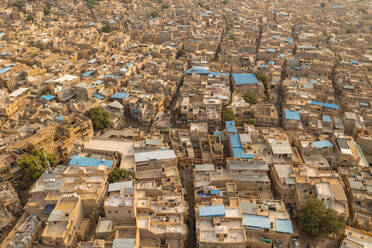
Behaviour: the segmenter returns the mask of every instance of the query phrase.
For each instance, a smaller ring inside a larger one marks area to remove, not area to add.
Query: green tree
[[[355,32],[354,28],[352,27],[348,27],[346,30],[346,34],[350,34]]]
[[[105,33],[110,33],[112,30],[111,26],[110,26],[106,24],[107,25],[102,26],[101,31]]]
[[[253,90],[249,90],[244,93],[243,98],[247,103],[252,104],[256,104],[257,102],[257,93]]]
[[[269,85],[269,81],[267,76],[263,73],[261,71],[257,71],[255,74],[258,80],[262,82],[266,90],[267,88],[268,90]]]
[[[232,121],[234,120],[235,122],[236,118],[236,117],[232,109],[224,109],[223,114],[223,119],[226,121]]]
[[[151,17],[154,18],[159,17],[160,16],[158,12],[156,11],[152,11],[150,14]]]
[[[228,4],[228,0],[223,0],[223,2],[221,2],[225,5]]]
[[[95,5],[95,0],[85,0],[86,4],[89,9],[93,8]]]
[[[57,159],[55,154],[51,153],[52,154],[47,154],[42,151],[38,150],[34,150],[28,155],[24,155],[21,160],[19,164],[19,165],[25,172],[26,177],[32,180],[37,180],[42,174],[49,166],[52,167],[56,164]]]
[[[299,222],[302,227],[303,231],[309,235],[310,237],[314,237],[325,236],[332,233],[337,234],[344,227],[344,223],[333,209],[326,208],[322,201],[318,200],[317,198],[311,197],[307,201],[300,211],[298,217]]]
[[[321,2],[320,5],[321,9],[322,8],[326,7],[326,3],[325,2]]]
[[[176,55],[176,59],[177,59],[185,55],[185,52],[183,48],[181,48],[177,51]]]
[[[47,3],[46,7],[44,7],[43,11],[44,15],[49,15],[51,11],[51,4],[49,3]]]
[[[254,118],[250,118],[248,121],[248,123],[255,126],[256,124],[256,119]]]
[[[93,129],[96,131],[103,130],[112,126],[112,122],[110,118],[109,113],[101,107],[97,107],[95,108],[91,108],[86,114],[88,118],[92,121]]]
[[[33,21],[34,19],[35,18],[31,15],[29,15],[26,17],[26,21]]]
[[[115,182],[129,180],[133,175],[134,174],[130,171],[124,169],[118,168],[116,167],[111,174],[109,180],[110,183],[114,183]]]
[[[13,6],[18,8],[19,10],[23,8],[25,5],[26,1],[24,0],[17,0],[13,5]]]
[[[161,6],[162,9],[168,9],[170,7],[168,3],[163,3]]]

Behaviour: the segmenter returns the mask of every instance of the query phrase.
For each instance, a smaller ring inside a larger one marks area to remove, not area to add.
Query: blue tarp
[[[202,217],[224,217],[225,215],[225,209],[224,205],[213,205],[215,206],[211,206],[199,207],[199,216]]]
[[[326,122],[330,123],[331,121],[331,117],[328,115],[323,115],[322,118],[323,121]]]
[[[109,168],[111,168],[114,162],[111,160],[106,160],[93,158],[89,158],[76,155],[70,160],[69,165],[72,166],[93,167],[97,167],[100,165],[104,165],[108,167]]]
[[[229,136],[231,147],[234,148],[240,148],[242,147],[239,135],[237,134],[233,134],[235,135],[231,135]]]
[[[323,140],[321,141],[316,141],[312,142],[312,145],[317,148],[324,148],[333,147],[333,144],[328,140]]]
[[[336,111],[339,107],[339,106],[335,104],[331,104],[315,101],[313,99],[312,104],[314,105],[321,106],[327,108],[336,109]]]
[[[44,208],[43,215],[50,215],[50,214],[54,209],[56,205],[57,204],[46,204]]]
[[[5,56],[9,54],[8,52],[3,52],[2,51],[1,56]]]
[[[276,219],[276,231],[282,233],[286,233],[291,234],[293,233],[293,229],[291,220],[287,219]]]
[[[269,61],[268,64],[270,65],[274,65],[276,63],[273,61]]]
[[[95,63],[97,60],[95,59],[91,59],[93,60],[89,60],[88,63],[91,64]]]
[[[115,23],[115,20],[111,20],[110,19],[109,24],[111,24]]]
[[[285,116],[287,120],[301,120],[300,117],[300,115],[298,111],[285,110]]]
[[[264,228],[269,229],[270,227],[270,221],[268,217],[266,216],[250,215],[244,214],[243,217],[243,221],[242,219],[243,226],[247,227],[260,228]]]
[[[95,72],[93,71],[95,70],[91,70],[82,74],[83,77],[88,77]]]
[[[129,93],[125,92],[118,92],[114,94],[114,96],[113,94],[111,98],[116,99],[120,99],[129,97]]]
[[[359,63],[357,61],[353,60],[351,60],[351,63],[354,65],[359,65]]]
[[[94,95],[93,93],[93,97],[97,98],[101,100],[105,99],[103,98],[105,97],[99,94],[95,93]]]
[[[235,133],[237,130],[235,126],[235,121],[227,121],[225,122],[226,126],[227,132],[231,133],[231,132]]]
[[[95,23],[93,22],[91,22],[87,25],[92,26],[94,26]]]
[[[55,98],[55,96],[48,94],[47,95],[43,95],[43,96],[39,98],[47,101],[49,101]]]
[[[0,75],[11,70],[11,67],[7,67],[0,70]]]
[[[265,64],[261,64],[257,67],[261,68],[265,68],[267,66]]]
[[[233,77],[236,85],[246,85],[253,84],[257,84],[260,82],[257,79],[255,74],[251,73],[242,73],[240,74],[233,74]]]
[[[282,37],[279,35],[275,35],[277,36],[272,36],[272,39],[280,39]]]
[[[312,81],[310,82],[314,84],[318,83],[318,81],[313,79],[309,80]]]

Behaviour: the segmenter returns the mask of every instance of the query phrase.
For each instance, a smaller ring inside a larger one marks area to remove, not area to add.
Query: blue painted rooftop
[[[208,74],[214,76],[220,76],[222,75],[227,77],[228,75],[229,77],[229,73],[226,73],[212,72],[208,69],[206,67],[200,66],[196,66],[190,69],[186,70],[186,74],[195,74],[206,75]]]
[[[199,207],[199,216],[202,217],[224,217],[225,215],[225,206],[223,205],[213,205],[215,206],[211,206]]]
[[[243,217],[243,221],[242,219],[243,226],[250,228],[264,228],[269,229],[270,227],[270,221],[268,217],[266,216],[250,215],[244,214]]]
[[[94,82],[89,86],[92,87],[96,87],[96,86],[101,84],[104,82],[102,80],[98,80]]]
[[[276,226],[276,231],[281,233],[285,233],[292,234],[293,232],[293,228],[291,220],[287,219],[277,219],[275,220]]]
[[[7,67],[0,70],[0,75],[11,70],[11,67]]]
[[[214,135],[218,135],[221,141],[222,141],[223,137],[221,132],[219,131],[214,131]]]
[[[59,121],[64,121],[65,117],[64,115],[60,115],[56,117],[56,120]]]
[[[93,97],[97,98],[98,99],[103,100],[104,98],[105,97],[97,93],[96,93],[92,95],[94,96]]]
[[[129,97],[129,93],[125,92],[118,92],[114,94],[114,96],[113,94],[111,98],[116,99],[128,98]]]
[[[359,65],[359,63],[357,61],[353,60],[351,60],[351,63],[354,65]]]
[[[311,143],[312,145],[313,146],[317,148],[326,148],[333,147],[333,144],[328,140],[324,140],[320,141],[315,141]]]
[[[254,158],[254,154],[248,154],[244,153],[241,142],[240,137],[238,134],[234,134],[229,136],[231,147],[232,147],[233,157],[237,158],[248,159],[252,159]]]
[[[300,115],[298,111],[285,110],[285,116],[287,120],[301,120]]]
[[[106,74],[105,73],[104,78],[110,78],[119,79],[122,77],[118,76],[109,74]]]
[[[326,122],[330,123],[331,121],[331,117],[328,115],[323,115],[322,118],[323,121]]]
[[[325,103],[316,101],[313,100],[312,103],[314,105],[321,106],[327,108],[336,109],[336,111],[339,107],[338,105],[334,104]]]
[[[49,101],[55,98],[55,96],[49,94],[45,95],[44,95],[39,98],[47,101]]]
[[[114,161],[110,160],[105,160],[93,158],[89,158],[81,156],[76,155],[70,160],[69,165],[72,166],[93,167],[97,167],[100,165],[104,165],[110,168],[113,166]]]
[[[276,51],[276,49],[266,49],[266,52],[271,53],[275,53]]]
[[[95,70],[91,70],[82,74],[82,77],[88,77],[95,72],[93,71]]]
[[[257,79],[255,74],[251,73],[242,73],[240,74],[233,74],[233,77],[236,85],[246,85],[253,84],[257,84],[260,82]]]
[[[237,130],[235,125],[235,121],[227,121],[225,122],[226,126],[227,132],[232,133],[230,132],[235,133]]]

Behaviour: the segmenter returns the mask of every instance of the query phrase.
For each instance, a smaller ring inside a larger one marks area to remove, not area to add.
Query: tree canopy
[[[234,120],[235,122],[236,118],[236,117],[232,109],[224,109],[223,113],[223,117],[225,121],[232,121]]]
[[[185,56],[185,53],[184,48],[183,50],[182,48],[178,50],[176,56],[177,59],[183,56],[184,54]]]
[[[333,209],[326,208],[322,201],[321,201],[316,198],[310,197],[300,211],[298,217],[299,223],[301,224],[303,231],[309,235],[310,237],[314,237],[325,236],[332,233],[337,234],[344,227],[344,223]]]
[[[96,131],[103,130],[112,126],[112,122],[110,118],[109,114],[106,110],[101,107],[95,107],[97,108],[92,108],[86,113],[87,117],[92,121],[93,128],[95,132]]]
[[[243,98],[247,103],[252,104],[256,104],[257,102],[257,93],[253,90],[249,90],[244,93]]]
[[[47,154],[42,151],[38,150],[34,150],[28,155],[24,155],[21,160],[19,164],[19,165],[25,172],[26,177],[33,180],[37,180],[48,167],[52,167],[56,164],[57,159],[56,155],[52,153],[51,154]]]
[[[257,79],[262,82],[265,88],[266,89],[267,89],[269,85],[269,81],[267,76],[263,73],[261,71],[257,71],[255,74]]]
[[[112,183],[120,181],[129,180],[133,175],[134,174],[130,171],[123,169],[119,168],[115,168],[111,174],[109,180],[110,183]]]
[[[107,25],[102,26],[101,31],[105,33],[110,33],[112,30],[111,26],[106,24]]]

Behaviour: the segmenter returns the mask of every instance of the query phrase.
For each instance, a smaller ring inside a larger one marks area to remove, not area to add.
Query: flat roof
[[[69,165],[72,166],[93,167],[97,167],[101,165],[104,165],[110,168],[113,166],[114,161],[110,160],[99,159],[93,158],[89,158],[77,155],[76,155],[70,160]]]
[[[142,152],[136,153],[134,155],[134,159],[135,163],[139,162],[143,162],[148,161],[153,159],[158,160],[176,159],[176,155],[174,151],[172,150],[159,150],[157,151]]]
[[[199,207],[199,216],[202,217],[224,217],[225,215],[225,206],[223,205],[215,205],[213,206],[209,206]]]
[[[235,121],[227,121],[225,122],[226,126],[227,132],[236,132],[237,130],[235,125]]]
[[[20,95],[29,90],[29,88],[25,87],[21,87],[9,94],[9,97],[16,97]]]
[[[325,103],[312,100],[314,101],[310,102],[314,105],[321,106],[327,108],[336,109],[336,111],[339,107],[338,105],[334,104]]]
[[[215,169],[214,165],[212,164],[196,164],[195,166],[195,170],[200,172],[205,171],[214,171]]]
[[[108,192],[112,192],[119,191],[122,189],[129,188],[133,188],[133,184],[132,181],[126,181],[122,182],[110,183],[108,188]]]
[[[275,221],[276,227],[276,231],[281,233],[285,233],[292,234],[293,232],[293,228],[291,220],[287,219],[276,219]]]
[[[118,239],[114,239],[112,248],[133,248],[137,247],[135,245],[135,239],[130,239],[116,238]]]
[[[311,143],[311,145],[317,148],[326,148],[333,147],[333,144],[328,140],[322,140],[320,141],[315,141]]]
[[[242,220],[243,226],[250,228],[264,228],[269,229],[270,227],[270,221],[268,217],[267,216],[251,215],[243,214],[243,218]]]

